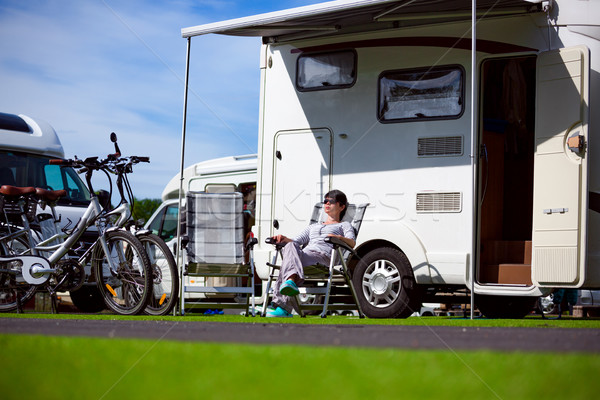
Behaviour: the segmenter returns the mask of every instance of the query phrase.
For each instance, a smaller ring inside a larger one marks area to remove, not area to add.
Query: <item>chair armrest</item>
[[[331,244],[335,247],[341,247],[346,250],[351,252],[352,254],[356,254],[353,248],[349,246],[346,242],[337,237],[333,236],[329,236],[324,239],[325,242]]]
[[[277,243],[273,237],[269,237],[265,239],[265,243],[274,245],[278,251],[279,250],[281,249],[288,243]]]
[[[184,249],[186,248],[190,240],[188,236],[186,235],[182,235],[181,238],[181,248]]]
[[[256,238],[252,237],[250,237],[247,242],[246,245],[246,250],[251,250],[258,242],[258,240]]]

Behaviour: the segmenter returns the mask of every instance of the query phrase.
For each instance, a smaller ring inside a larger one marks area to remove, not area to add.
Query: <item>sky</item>
[[[25,115],[46,121],[54,127],[64,147],[66,157],[104,156],[115,151],[108,135],[115,131],[123,155],[149,156],[151,163],[137,165],[130,179],[136,198],[160,198],[163,188],[180,170],[186,40],[181,37],[181,28],[323,2],[318,0],[163,0],[0,0],[0,112]],[[259,102],[259,60],[260,38],[243,38],[215,35],[207,35],[192,40],[185,167],[211,158],[257,153]],[[95,189],[108,188],[100,182]]]

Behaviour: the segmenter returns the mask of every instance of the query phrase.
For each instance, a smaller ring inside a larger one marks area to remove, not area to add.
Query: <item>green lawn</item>
[[[422,351],[387,349],[343,348],[282,345],[245,345],[194,343],[154,340],[75,338],[25,335],[0,335],[0,358],[3,371],[0,375],[1,398],[6,400],[34,398],[47,399],[237,399],[430,399],[588,399],[595,398],[600,388],[600,356],[585,354],[550,354],[482,351]]]
[[[600,329],[600,318],[585,318],[587,319],[564,317],[560,320],[552,319],[543,319],[538,316],[533,316],[522,319],[495,319],[477,318],[473,320],[457,317],[413,317],[405,319],[374,319],[343,316],[329,316],[323,319],[318,316],[310,316],[303,318],[296,316],[292,318],[276,318],[246,317],[239,315],[220,315],[206,316],[199,314],[186,314],[186,316],[169,316],[157,317],[141,315],[137,316],[124,316],[106,313],[100,314],[56,314],[27,312],[23,314],[9,313],[0,313],[0,317],[25,318],[87,319],[124,320],[155,320],[233,322],[246,323],[286,323],[309,324],[342,324],[397,325],[441,326],[482,327],[533,327],[556,328],[593,328]]]

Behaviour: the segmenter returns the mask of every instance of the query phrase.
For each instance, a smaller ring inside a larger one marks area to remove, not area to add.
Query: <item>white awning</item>
[[[182,36],[186,38],[213,33],[226,35],[263,37],[265,42],[280,42],[302,37],[329,36],[344,33],[368,31],[462,19],[467,20],[471,18],[471,0],[340,0],[312,5],[201,25],[182,29]],[[477,5],[478,13],[482,16],[491,16],[535,12],[540,11],[541,0],[478,0]]]

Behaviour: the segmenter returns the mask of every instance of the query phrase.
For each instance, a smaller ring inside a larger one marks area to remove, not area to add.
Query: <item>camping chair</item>
[[[318,264],[304,267],[305,281],[303,286],[299,287],[300,293],[295,299],[293,303],[301,317],[305,316],[304,309],[321,310],[321,317],[325,318],[329,309],[342,310],[358,310],[360,319],[364,317],[347,266],[347,262],[351,256],[358,257],[357,253],[344,242],[334,237],[330,237],[325,240],[333,246],[329,266]],[[277,260],[285,244],[275,244],[272,239],[268,237],[267,242],[275,245],[276,249],[272,263],[266,263],[270,268],[270,272],[261,315],[265,316],[270,296],[272,284],[280,268],[277,264]],[[349,204],[343,220],[350,222],[357,237],[365,211],[369,203],[357,205]],[[348,299],[347,293],[349,289],[353,305],[346,302],[331,303],[333,287],[343,287],[347,288],[345,296],[339,296],[343,299]],[[323,203],[317,203],[313,211],[310,224],[319,223],[324,221]],[[301,304],[300,295],[311,295],[324,296],[323,304]]]
[[[186,305],[203,309],[242,308],[246,309],[246,315],[249,315],[250,300],[252,303],[252,316],[255,308],[253,247],[257,240],[250,236],[248,243],[244,243],[243,220],[243,198],[241,193],[220,193],[188,192],[186,199],[187,234],[183,241],[187,256],[187,262],[184,268],[184,275],[205,279],[205,286],[192,286],[182,281],[181,314],[184,316]],[[238,283],[234,286],[217,286],[218,279],[210,280],[211,277],[239,278],[232,281]],[[203,293],[205,297],[199,300],[186,299],[185,293]],[[249,251],[249,261],[245,262],[245,251]],[[239,302],[239,295],[245,295],[245,302]],[[246,278],[246,285],[241,281]]]

